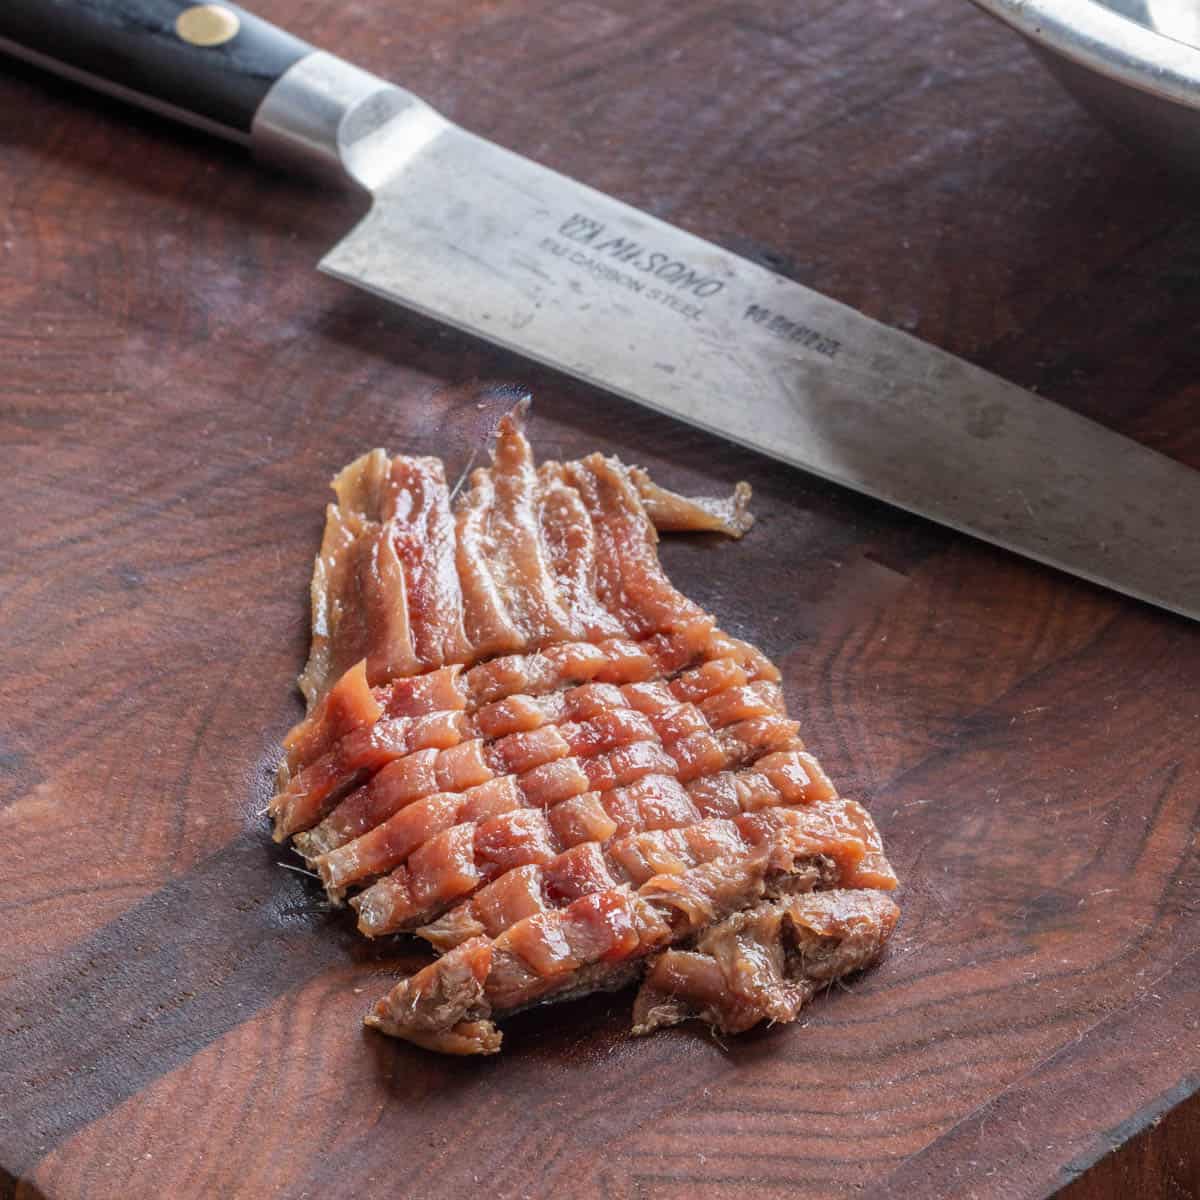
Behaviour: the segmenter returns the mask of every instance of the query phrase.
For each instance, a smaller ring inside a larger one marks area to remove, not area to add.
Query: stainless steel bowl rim
[[[1033,41],[1108,78],[1200,111],[1200,50],[1154,31],[1091,0],[973,0],[980,7],[1021,32]]]

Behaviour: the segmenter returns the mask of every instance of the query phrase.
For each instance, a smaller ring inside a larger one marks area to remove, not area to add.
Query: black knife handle
[[[253,117],[267,93],[289,68],[313,52],[313,47],[231,3],[196,4],[178,0],[0,0],[0,49],[93,87],[240,142],[249,143]]]

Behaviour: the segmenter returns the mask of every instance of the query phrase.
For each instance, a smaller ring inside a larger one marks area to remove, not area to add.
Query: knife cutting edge
[[[173,0],[6,0],[0,12],[0,48],[67,77],[245,145],[278,164],[326,177],[350,178],[374,197],[370,212],[320,263],[322,270],[451,325],[860,492],[1193,619],[1200,619],[1200,473],[897,330],[457,127],[411,93],[307,44],[232,4],[188,4]]]

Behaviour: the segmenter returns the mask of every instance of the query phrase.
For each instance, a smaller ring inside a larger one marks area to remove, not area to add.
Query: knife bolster
[[[280,166],[325,178],[348,181],[372,192],[403,165],[405,159],[426,144],[449,123],[417,97],[333,55],[319,51],[306,56],[287,71],[270,90],[257,111],[252,128],[252,143],[256,154]]]

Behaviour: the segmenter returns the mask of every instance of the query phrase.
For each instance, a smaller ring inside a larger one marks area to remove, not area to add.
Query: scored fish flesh
[[[657,557],[658,529],[743,535],[752,523],[745,484],[728,501],[681,497],[609,456],[537,465],[524,432],[524,403],[499,421],[490,466],[474,470],[462,495],[452,502],[441,461],[372,450],[338,474],[312,579],[312,651],[300,681],[309,712],[287,735],[271,813],[276,841],[290,839],[338,905],[348,899],[364,936],[415,933],[438,955],[373,1005],[367,1024],[433,1050],[455,1054],[495,1054],[503,1039],[495,1020],[525,1007],[642,982],[633,1010],[636,1034],[695,1017],[729,1033],[793,1018],[817,990],[875,960],[895,925],[894,876],[869,813],[835,789],[788,716],[779,672],[760,650],[719,630],[715,618],[674,588]]]

